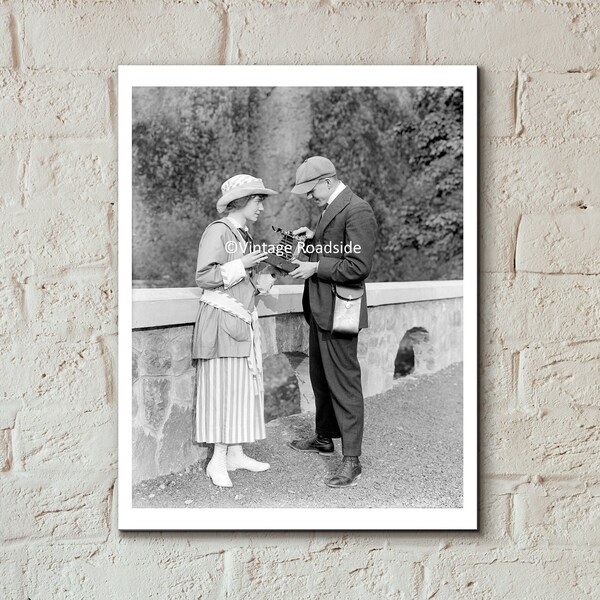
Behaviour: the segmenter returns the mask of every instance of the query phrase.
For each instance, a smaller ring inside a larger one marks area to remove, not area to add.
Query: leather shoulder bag
[[[361,301],[365,291],[364,285],[356,286],[352,286],[336,284],[332,284],[332,289],[334,296],[334,302],[332,332],[347,334],[358,334],[359,329]]]

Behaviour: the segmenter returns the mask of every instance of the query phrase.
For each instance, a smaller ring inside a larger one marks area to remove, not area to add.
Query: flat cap
[[[325,157],[319,156],[313,156],[304,161],[297,170],[296,177],[295,186],[291,191],[295,194],[306,194],[312,190],[321,178],[336,176],[336,171],[332,162]]]

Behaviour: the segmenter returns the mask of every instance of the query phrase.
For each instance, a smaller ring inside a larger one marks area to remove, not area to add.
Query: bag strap
[[[364,295],[365,291],[364,282],[359,284],[350,285],[332,283],[332,290],[333,294],[346,301],[359,299]],[[343,248],[346,248],[346,229],[344,226],[343,239]]]

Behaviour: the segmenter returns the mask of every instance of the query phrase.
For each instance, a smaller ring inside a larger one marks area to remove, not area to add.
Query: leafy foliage
[[[198,244],[203,228],[217,217],[214,209],[221,183],[235,172],[253,172],[253,162],[249,143],[253,132],[252,97],[257,91],[249,88],[238,88],[234,94],[228,88],[195,88],[194,92],[185,104],[185,109],[172,114],[159,111],[149,115],[135,124],[133,130],[134,200],[134,279],[145,280],[145,285],[153,285],[153,281],[166,286],[193,286]]]
[[[335,164],[343,181],[372,204],[380,228],[371,280],[461,279],[462,275],[462,91],[454,88],[311,88],[310,95],[312,130],[308,143],[297,141],[297,164],[312,154],[327,155]],[[134,279],[144,286],[193,286],[198,241],[206,225],[217,217],[214,209],[221,183],[234,174],[244,172],[255,174],[273,159],[262,151],[256,134],[268,135],[273,125],[266,103],[268,88],[148,88],[139,90],[133,130],[133,174]],[[284,214],[277,215],[281,223],[288,222]]]
[[[407,90],[403,97],[394,89],[359,88],[350,90],[337,88],[321,90],[313,96],[314,131],[308,154],[324,154],[331,158],[344,178],[356,192],[371,203],[380,226],[376,258],[371,278],[377,280],[462,279],[462,91],[454,88],[418,88]]]

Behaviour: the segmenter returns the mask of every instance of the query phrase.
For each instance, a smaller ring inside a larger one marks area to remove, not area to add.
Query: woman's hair
[[[233,211],[238,210],[245,207],[251,199],[256,197],[262,200],[267,196],[254,193],[253,195],[245,196],[232,201],[225,207],[225,213],[228,214]]]

